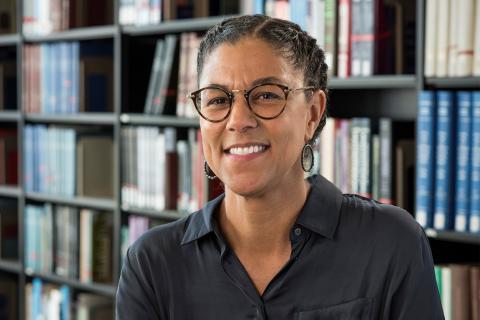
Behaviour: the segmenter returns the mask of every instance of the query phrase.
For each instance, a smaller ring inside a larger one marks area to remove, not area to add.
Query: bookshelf
[[[129,76],[132,71],[128,64],[132,63],[141,65],[146,74],[150,67],[148,60],[131,59],[137,45],[147,48],[147,55],[152,61],[155,41],[169,34],[179,35],[184,32],[203,32],[223,19],[226,16],[172,20],[153,25],[135,26],[124,26],[119,23],[119,1],[114,1],[112,7],[114,22],[108,24],[75,28],[43,35],[23,35],[21,23],[17,23],[16,33],[0,35],[0,51],[8,48],[16,52],[17,88],[17,101],[15,110],[0,110],[0,126],[16,127],[18,144],[18,186],[0,186],[0,198],[17,200],[18,216],[18,259],[14,261],[0,259],[0,274],[12,274],[18,284],[19,319],[25,319],[25,287],[35,276],[49,283],[68,285],[75,292],[95,293],[113,298],[121,268],[121,229],[130,214],[169,221],[183,217],[184,213],[173,210],[154,210],[122,204],[122,132],[123,128],[144,126],[161,128],[172,127],[182,134],[191,129],[199,129],[198,120],[168,115],[148,115],[137,112],[143,105],[137,104],[145,98],[134,99],[129,96],[132,86]],[[22,53],[26,45],[64,42],[67,41],[89,42],[94,41],[108,41],[112,48],[113,81],[112,112],[83,112],[71,114],[43,114],[27,113],[23,111],[24,99],[22,89],[24,85]],[[58,206],[68,206],[80,209],[86,208],[104,211],[112,217],[112,268],[113,282],[109,284],[97,283],[87,283],[53,274],[26,271],[24,260],[25,252],[25,209],[26,205],[48,203]],[[113,159],[112,166],[113,195],[110,199],[84,196],[64,196],[28,191],[23,184],[24,130],[27,125],[50,125],[79,128],[100,127],[107,131],[113,142]],[[423,66],[425,30],[425,0],[416,1],[415,74],[375,75],[367,77],[331,78],[329,84],[331,116],[339,118],[366,117],[373,119],[387,117],[397,121],[405,121],[413,125],[417,116],[418,92],[427,88],[479,90],[480,86],[480,77],[444,78],[424,77]],[[480,262],[480,235],[450,231],[427,229],[426,233],[431,241],[434,258],[441,262]],[[16,21],[21,21],[24,0],[17,0]],[[148,75],[144,74],[141,80],[148,85]],[[352,105],[362,107],[352,109]]]

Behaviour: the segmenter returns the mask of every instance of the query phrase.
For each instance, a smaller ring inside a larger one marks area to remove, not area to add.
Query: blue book
[[[68,286],[64,285],[63,284],[60,288],[61,297],[60,314],[60,320],[70,320],[70,290]]]
[[[26,205],[24,210],[25,214],[24,227],[25,225],[25,251],[24,258],[25,268],[29,274],[31,272],[34,270],[34,263],[32,257],[33,254],[32,239],[31,239],[33,227],[33,223],[32,206],[30,205]]]
[[[72,42],[72,57],[71,61],[72,71],[71,69],[72,75],[72,79],[71,92],[70,101],[71,113],[77,113],[79,110],[79,89],[80,67],[80,55],[79,57],[80,49],[80,45],[78,41]]]
[[[70,50],[71,44],[66,42],[61,42],[59,45],[59,59],[58,61],[60,66],[58,76],[60,80],[61,85],[60,89],[57,94],[60,96],[59,110],[56,112],[64,114],[68,113],[69,105],[69,99],[71,87],[70,68]]]
[[[428,228],[433,227],[433,201],[435,157],[435,139],[436,119],[435,96],[432,91],[423,91],[419,93],[418,104],[417,129],[417,157],[416,161],[417,165],[416,184],[416,203],[415,214],[417,222],[424,228]]]
[[[75,191],[76,179],[75,181],[76,173],[76,133],[74,129],[69,129],[65,133],[64,141],[65,143],[65,175],[64,173],[65,179],[65,192],[67,196],[75,196]]]
[[[434,228],[438,230],[451,230],[454,226],[454,215],[453,211],[454,195],[454,188],[455,150],[455,132],[456,122],[455,118],[456,114],[454,107],[453,93],[448,91],[437,91],[437,118],[436,141],[436,159],[435,182]]]
[[[46,147],[47,137],[47,126],[43,125],[37,125],[38,151],[38,161],[36,171],[39,176],[39,180],[38,191],[42,193],[48,192],[47,187],[47,151]]]
[[[254,13],[257,14],[265,14],[264,5],[264,0],[254,0]]]
[[[42,44],[40,47],[40,75],[41,79],[40,84],[40,93],[41,97],[40,104],[40,113],[45,113],[46,107],[48,103],[48,97],[47,92],[48,81],[49,79],[47,69],[48,71],[48,45]]]
[[[31,319],[40,319],[42,316],[42,280],[38,278],[34,278],[32,281],[32,292]]]
[[[39,138],[40,126],[41,125],[34,125],[33,128],[33,146],[32,150],[33,166],[33,191],[38,192],[39,192],[40,189],[39,184],[40,177],[38,169],[39,167],[39,158],[40,146],[41,142]]]
[[[457,129],[456,144],[457,148],[456,153],[456,170],[455,225],[455,231],[464,232],[468,231],[468,220],[470,196],[470,180],[469,176],[471,163],[471,127],[472,105],[472,97],[471,92],[459,91],[456,96],[457,100]]]
[[[470,179],[471,179],[470,211],[469,230],[474,233],[480,233],[480,91],[473,92],[472,133],[471,141],[472,149],[472,159]]]

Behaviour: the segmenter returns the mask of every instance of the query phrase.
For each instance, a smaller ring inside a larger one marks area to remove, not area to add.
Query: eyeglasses
[[[187,98],[191,98],[196,109],[202,118],[211,122],[220,122],[226,119],[230,115],[234,98],[234,93],[242,92],[251,111],[258,117],[262,119],[273,119],[277,117],[284,111],[289,93],[302,90],[315,90],[315,87],[312,86],[294,89],[290,89],[285,85],[273,84],[262,84],[255,86],[248,90],[240,90],[238,89],[229,91],[223,88],[215,86],[211,86],[200,89],[191,93]]]

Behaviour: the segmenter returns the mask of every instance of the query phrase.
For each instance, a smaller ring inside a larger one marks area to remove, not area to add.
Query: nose
[[[232,103],[230,114],[227,120],[227,129],[230,131],[244,132],[249,129],[254,128],[258,126],[257,118],[250,109],[244,96],[240,93],[236,93]]]

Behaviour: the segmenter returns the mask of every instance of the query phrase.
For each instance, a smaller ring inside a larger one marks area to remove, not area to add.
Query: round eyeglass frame
[[[269,120],[274,119],[281,115],[285,109],[289,93],[292,92],[306,90],[317,90],[314,86],[303,87],[299,88],[291,89],[284,85],[276,83],[261,83],[247,90],[238,89],[230,90],[230,91],[222,87],[216,86],[209,86],[196,90],[186,96],[191,99],[199,115],[204,119],[210,122],[217,123],[221,122],[228,118],[231,112],[233,104],[234,93],[243,92],[243,95],[251,112],[257,117],[265,120]],[[266,85],[273,85],[277,86],[282,89],[285,95],[285,103],[284,105],[277,115],[270,117],[265,117],[260,115],[253,111],[249,99],[251,92],[257,88]],[[209,119],[202,114],[198,105],[197,107],[196,99],[198,94],[205,89],[215,89],[223,91],[227,96],[229,100],[229,108],[227,114],[221,119],[217,120],[213,120]]]

